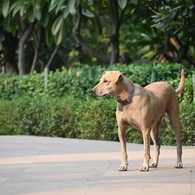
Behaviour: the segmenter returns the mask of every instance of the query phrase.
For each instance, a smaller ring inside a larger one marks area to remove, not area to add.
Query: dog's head
[[[101,78],[99,83],[92,89],[93,94],[98,97],[100,97],[110,95],[115,96],[119,89],[119,83],[122,79],[123,76],[121,72],[119,71],[108,71],[104,72]]]

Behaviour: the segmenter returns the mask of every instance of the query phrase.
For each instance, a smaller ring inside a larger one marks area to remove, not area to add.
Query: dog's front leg
[[[123,125],[118,125],[118,134],[120,142],[121,149],[122,163],[120,167],[119,166],[119,171],[127,171],[128,167],[128,162],[127,158],[128,158],[126,150],[126,127],[122,126]]]
[[[140,171],[149,171],[149,167],[150,155],[150,128],[146,128],[142,129],[142,132],[144,144],[144,160],[143,164],[140,168]]]

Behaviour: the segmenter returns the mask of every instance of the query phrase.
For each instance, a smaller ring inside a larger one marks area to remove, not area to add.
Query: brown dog
[[[126,126],[132,126],[141,130],[143,136],[144,146],[144,160],[143,164],[140,169],[140,171],[148,171],[150,167],[157,167],[159,158],[160,151],[160,147],[158,135],[159,126],[163,115],[165,112],[168,114],[176,136],[177,146],[177,160],[175,168],[183,168],[182,162],[181,129],[181,125],[179,117],[179,106],[177,96],[180,92],[181,93],[184,87],[185,76],[184,69],[181,72],[181,78],[179,86],[176,90],[169,84],[165,82],[155,82],[143,88],[139,85],[134,83],[120,72],[118,71],[109,71],[105,72],[99,82],[92,90],[95,96],[100,97],[110,95],[115,97],[118,102],[117,106],[116,115],[118,127],[118,133],[120,141],[121,148],[122,162],[121,166],[119,167],[119,171],[127,171],[128,165],[126,147]],[[154,149],[155,151],[154,160],[149,167],[150,153],[150,135],[154,143]]]

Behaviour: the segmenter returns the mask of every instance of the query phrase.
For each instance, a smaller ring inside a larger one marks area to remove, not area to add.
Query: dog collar
[[[134,85],[133,84],[133,88],[131,92],[128,97],[129,98],[127,98],[124,100],[117,100],[117,102],[121,103],[123,105],[127,104],[132,101],[132,99],[134,95],[135,89]]]

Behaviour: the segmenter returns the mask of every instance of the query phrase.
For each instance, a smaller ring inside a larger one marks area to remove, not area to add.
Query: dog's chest
[[[134,110],[129,108],[128,109],[122,108],[124,109],[119,109],[118,107],[116,114],[117,119],[118,123],[121,123],[126,126],[131,126],[135,128],[140,129],[141,123],[141,119],[140,121],[141,117],[139,116],[140,114],[140,112]]]

